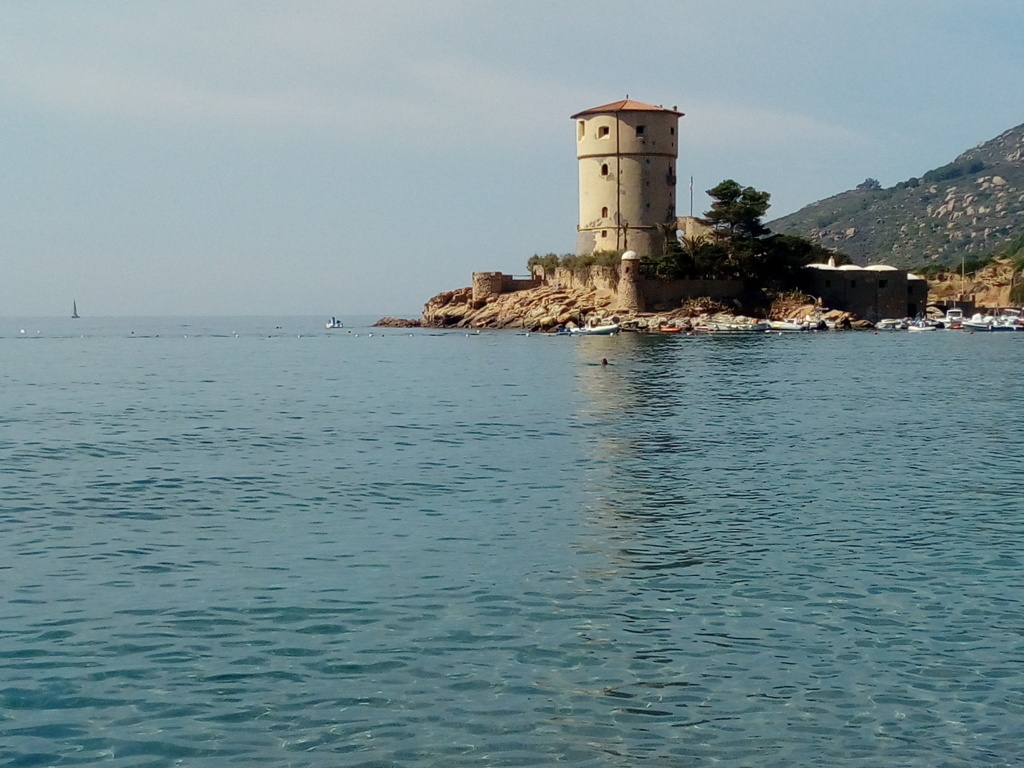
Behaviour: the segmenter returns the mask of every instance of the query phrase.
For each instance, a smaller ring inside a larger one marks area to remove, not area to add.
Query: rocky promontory
[[[376,325],[387,327],[427,327],[461,329],[516,329],[534,332],[551,332],[561,327],[580,326],[608,321],[617,322],[624,331],[658,332],[665,328],[689,331],[711,323],[744,323],[760,319],[741,314],[736,308],[708,298],[692,299],[671,310],[656,312],[625,312],[616,308],[615,295],[598,289],[542,286],[489,296],[485,301],[474,301],[472,289],[468,287],[441,293],[429,300],[425,306],[421,320],[382,318]],[[826,310],[799,296],[779,297],[765,314],[768,319],[800,318],[823,322],[834,328],[872,328],[871,324],[845,312]]]

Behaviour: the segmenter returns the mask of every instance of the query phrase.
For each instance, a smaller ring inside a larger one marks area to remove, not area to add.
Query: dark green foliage
[[[742,280],[758,286],[798,284],[800,268],[817,260],[823,262],[837,255],[805,238],[793,235],[773,235],[761,221],[769,206],[770,194],[750,187],[743,187],[733,180],[727,180],[707,192],[714,200],[703,221],[713,229],[708,236],[670,238],[664,254],[644,259],[645,272],[648,276],[663,279],[729,279]],[[845,261],[846,257],[839,255],[839,262]]]
[[[704,221],[714,229],[718,237],[726,239],[733,245],[744,239],[755,238],[768,234],[769,230],[764,226],[762,219],[770,206],[770,193],[755,190],[753,187],[741,187],[735,180],[728,179],[706,192],[714,200],[709,211],[705,215]]]
[[[977,159],[971,160],[959,160],[928,172],[921,178],[924,183],[935,183],[959,178],[968,175],[973,175],[981,172],[986,167],[984,161]]]
[[[863,182],[857,185],[856,189],[860,190],[871,191],[882,190],[882,185],[878,180],[869,177]]]
[[[527,264],[532,273],[533,266],[542,266],[546,270],[553,270],[559,265],[560,259],[558,255],[553,253],[549,253],[543,256],[536,254],[529,258]]]
[[[587,268],[593,265],[603,266],[618,267],[622,255],[616,251],[601,251],[596,253],[580,255],[572,254],[565,254],[560,257],[554,253],[550,253],[543,256],[535,255],[529,258],[527,264],[531,270],[536,265],[541,265],[546,270],[553,270],[557,268],[563,268],[575,271]]]

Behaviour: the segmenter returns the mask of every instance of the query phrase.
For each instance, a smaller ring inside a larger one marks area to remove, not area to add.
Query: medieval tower
[[[601,251],[634,251],[641,256],[662,253],[667,233],[674,232],[676,225],[676,174],[678,118],[683,115],[678,111],[627,99],[580,112],[572,116],[576,123],[577,152],[579,171],[579,217],[576,253],[580,255]]]

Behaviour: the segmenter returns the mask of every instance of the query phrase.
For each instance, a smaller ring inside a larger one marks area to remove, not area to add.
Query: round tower
[[[603,251],[634,251],[641,256],[661,254],[665,245],[666,225],[673,232],[676,224],[676,172],[678,119],[684,113],[627,99],[575,113],[579,180],[579,221],[576,253],[580,255]]]
[[[639,286],[639,268],[641,257],[635,252],[631,250],[622,254],[620,262],[620,269],[616,301],[617,310],[628,312],[642,312],[645,308],[643,296]]]

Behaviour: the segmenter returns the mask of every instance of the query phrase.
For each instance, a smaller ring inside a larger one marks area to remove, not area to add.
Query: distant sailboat
[[[76,301],[73,300],[73,310],[72,319],[79,319],[80,317],[77,311],[77,305]]]

